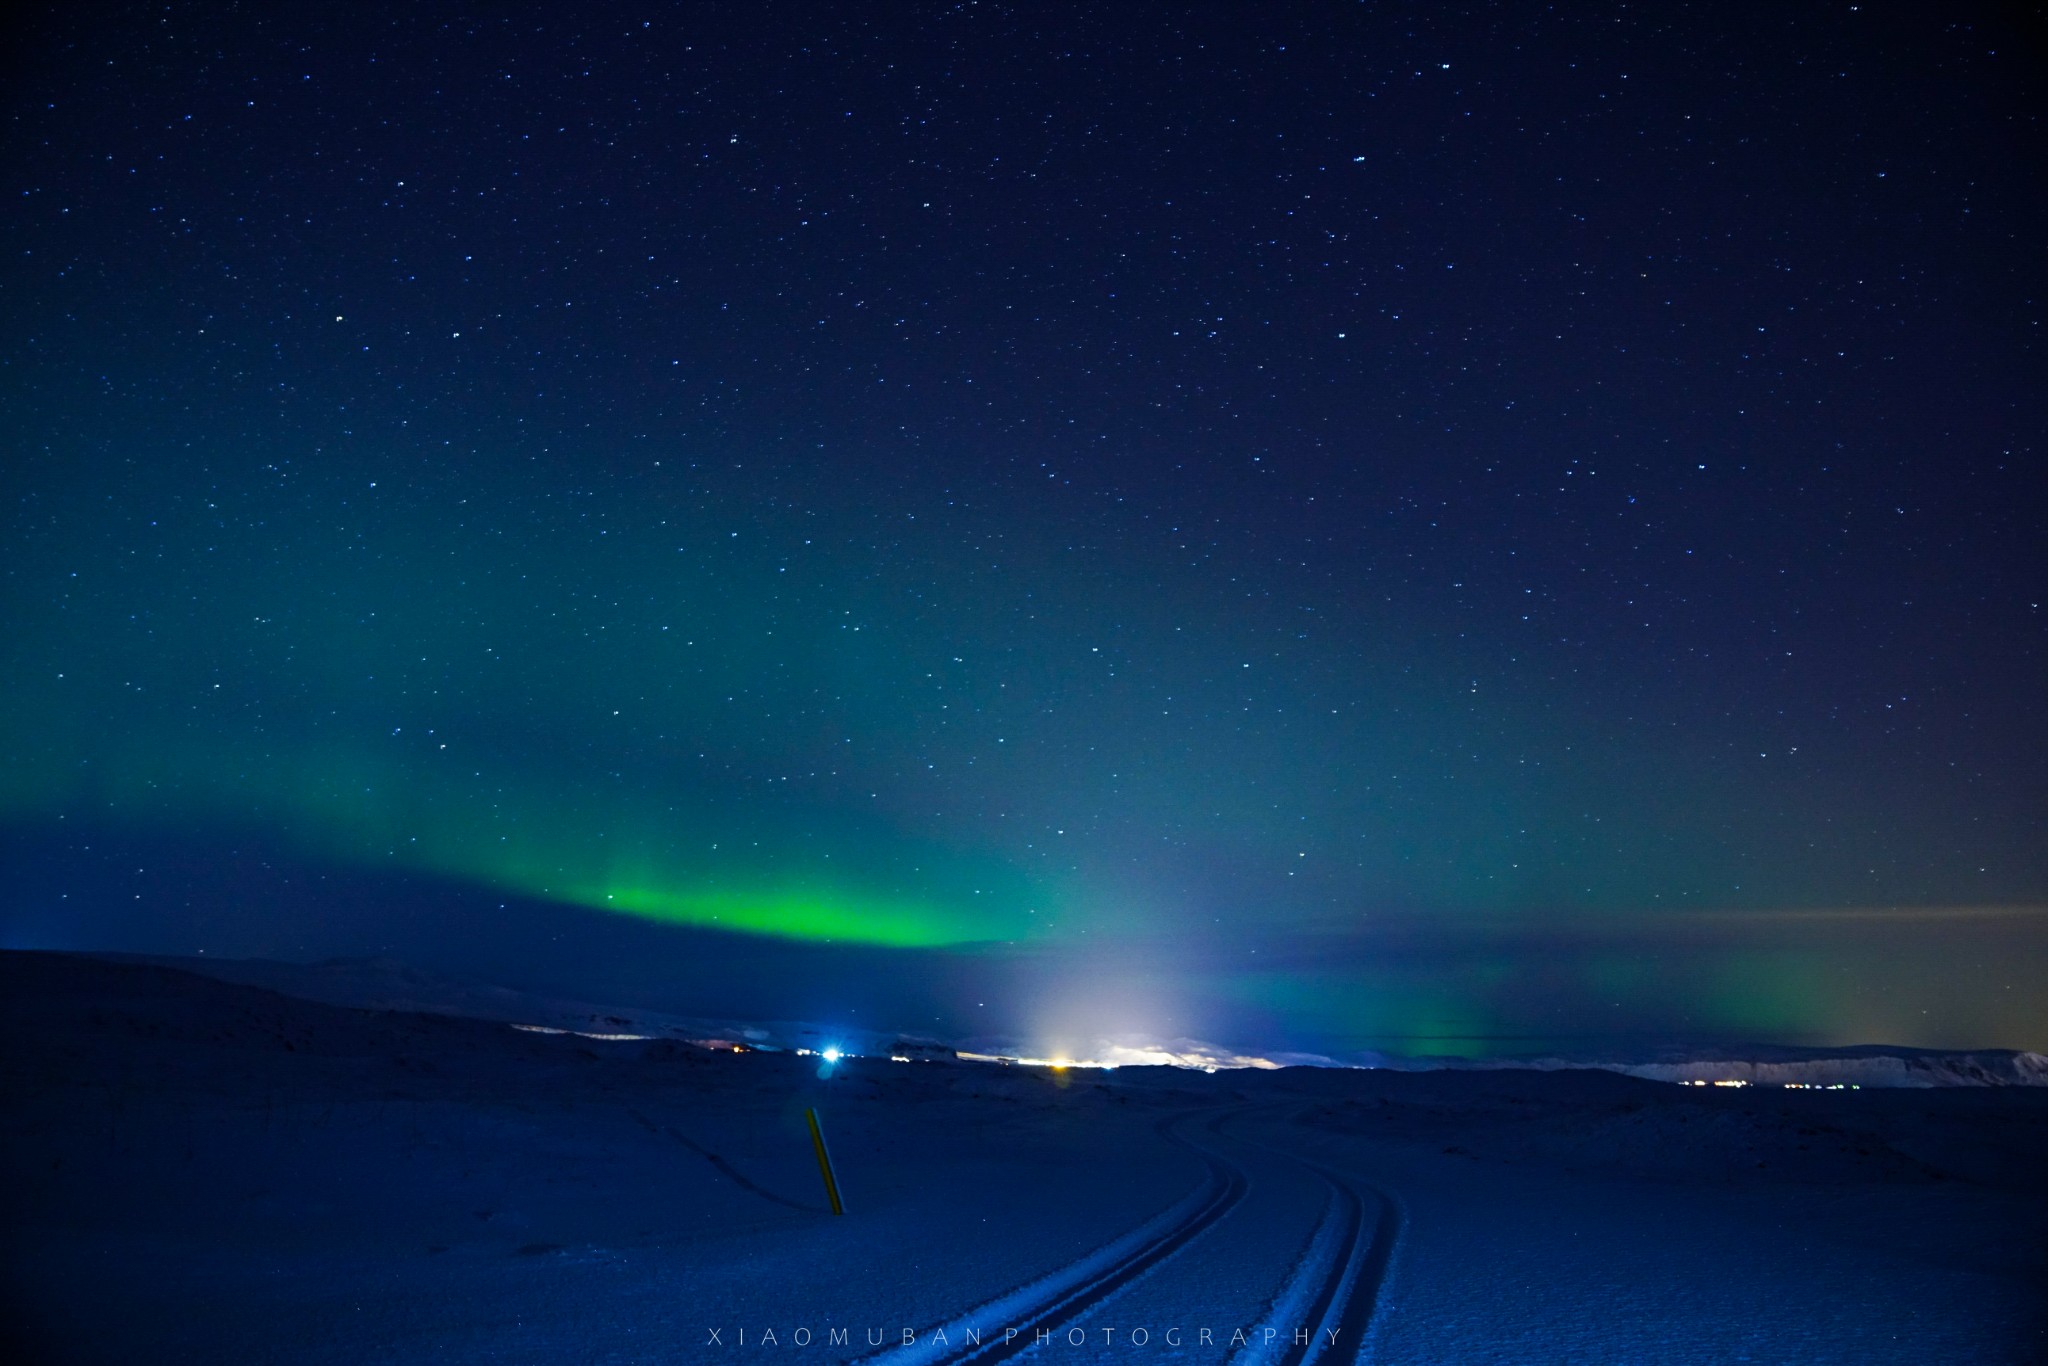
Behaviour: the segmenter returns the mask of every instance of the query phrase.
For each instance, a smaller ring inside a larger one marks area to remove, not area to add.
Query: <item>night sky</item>
[[[1191,1035],[1254,1046],[1482,1053],[1643,1038],[2048,1046],[2048,727],[2044,727],[2042,48],[2001,9],[1968,6],[802,5],[40,6],[7,45],[0,314],[5,524],[0,925],[6,945],[310,958],[371,953],[604,999],[853,1018],[1081,1048],[1102,1034]]]

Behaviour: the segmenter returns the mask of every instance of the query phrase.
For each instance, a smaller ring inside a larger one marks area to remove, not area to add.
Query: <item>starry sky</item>
[[[1991,6],[1584,7],[1371,5],[315,4],[39,5],[9,46],[0,253],[0,399],[6,414],[0,929],[7,944],[304,958],[374,953],[607,999],[863,1018],[1077,1045],[1106,1034],[1225,1038],[1263,1047],[1481,1053],[1647,1038],[2048,1046],[2048,766],[2041,532],[2042,79],[2039,41]]]

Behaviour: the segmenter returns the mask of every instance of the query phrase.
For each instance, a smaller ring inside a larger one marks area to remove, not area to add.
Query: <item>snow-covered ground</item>
[[[1835,1091],[1677,1086],[1599,1071],[1079,1071],[859,1057],[829,1068],[792,1052],[714,1053],[673,1036],[705,1027],[558,1002],[538,1033],[478,1008],[455,1015],[325,1004],[146,963],[1,954],[0,1153],[7,1181],[4,1316],[19,1359],[97,1362],[679,1362],[769,1359],[1504,1362],[2027,1362],[2048,1355],[2040,1295],[2048,1265],[2048,1091],[2016,1087]],[[847,1198],[844,1218],[829,1213],[803,1117],[821,1115]]]

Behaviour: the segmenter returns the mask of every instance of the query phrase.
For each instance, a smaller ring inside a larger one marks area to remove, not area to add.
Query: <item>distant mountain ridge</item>
[[[740,1020],[732,1017],[687,1015],[634,1006],[608,1005],[436,975],[394,958],[380,956],[335,958],[307,964],[268,959],[220,959],[203,956],[100,953],[86,955],[107,961],[145,964],[189,971],[218,980],[336,1006],[449,1015],[502,1022],[520,1027],[571,1032],[597,1038],[666,1038],[706,1045],[778,1050],[839,1048],[849,1053],[884,1054],[903,1040],[927,1047],[940,1042],[921,1035],[819,1025],[806,1022]]]
[[[183,969],[220,980],[338,1006],[445,1014],[603,1037],[670,1038],[706,1045],[780,1050],[836,1048],[854,1054],[886,1055],[908,1040],[920,1054],[957,1049],[982,1055],[1020,1056],[1020,1048],[999,1040],[944,1041],[922,1035],[784,1021],[754,1021],[605,1005],[438,976],[391,957],[338,958],[307,964],[265,959],[221,959],[193,956],[98,953],[89,957]],[[1104,1048],[1111,1059],[1213,1070],[1244,1067],[1319,1066],[1378,1068],[1399,1071],[1476,1070],[1601,1070],[1675,1084],[1897,1088],[2048,1086],[2048,1054],[2012,1050],[1931,1050],[1887,1045],[1811,1048],[1767,1044],[1701,1047],[1667,1046],[1553,1057],[1470,1059],[1366,1053],[1340,1059],[1291,1052],[1264,1056],[1190,1040]]]
[[[1660,1050],[1648,1058],[1412,1059],[1388,1058],[1381,1064],[1403,1070],[1602,1070],[1677,1084],[1740,1084],[1762,1086],[1855,1086],[1881,1088],[2048,1086],[2048,1056],[2030,1051],[2000,1050],[1941,1051],[1882,1045],[1802,1049],[1760,1045],[1753,1049]]]

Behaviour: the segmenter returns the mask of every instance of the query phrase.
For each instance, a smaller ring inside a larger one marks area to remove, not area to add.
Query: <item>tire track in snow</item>
[[[1056,1331],[1142,1276],[1211,1227],[1242,1200],[1249,1186],[1244,1171],[1212,1150],[1186,1140],[1172,1131],[1189,1117],[1180,1115],[1159,1126],[1161,1135],[1197,1153],[1208,1167],[1203,1183],[1182,1200],[1127,1234],[1047,1275],[941,1325],[918,1332],[916,1341],[859,1359],[870,1366],[961,1366],[1005,1360],[1033,1346],[1038,1330]],[[1203,1126],[1213,1133],[1229,1112]]]
[[[1329,1186],[1330,1198],[1324,1215],[1297,1264],[1253,1334],[1252,1344],[1232,1358],[1232,1366],[1315,1366],[1319,1363],[1360,1360],[1401,1224],[1398,1206],[1391,1196],[1271,1145],[1259,1144],[1316,1174]],[[1294,1336],[1303,1326],[1311,1329],[1306,1343]]]

